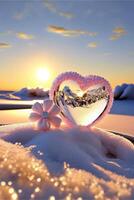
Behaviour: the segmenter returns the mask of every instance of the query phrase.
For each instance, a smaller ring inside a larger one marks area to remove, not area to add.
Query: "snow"
[[[4,94],[3,90],[1,93],[0,91],[0,97],[1,99],[16,100],[28,100],[40,98],[42,99],[43,98],[47,98],[48,96],[49,91],[47,89],[46,91],[42,88],[36,87],[38,88],[23,88],[18,91],[12,92],[6,92],[6,90]]]
[[[23,123],[18,123],[19,122],[28,121],[28,117],[30,110],[27,109],[23,110],[6,110],[0,111],[0,121],[4,123],[17,123],[19,124],[0,126],[0,199],[23,199],[27,200],[32,199],[44,200],[67,199],[65,200],[75,199],[79,200],[86,199],[117,199],[128,200],[134,199],[134,145],[129,141],[123,137],[98,128],[86,129],[87,128],[68,129],[62,125],[62,129],[55,129],[45,132],[36,130],[34,124],[29,122]],[[132,109],[134,102],[134,84],[124,84],[115,88],[114,95],[115,99],[119,99],[121,101],[115,101],[111,111],[112,115],[108,115],[96,126],[117,131],[122,131],[128,133],[134,134],[134,129],[133,122],[134,110]],[[41,99],[49,92],[36,89],[38,90],[29,90],[28,88],[24,88],[17,92],[7,93],[3,93],[0,95],[3,99],[1,106],[2,108],[5,101],[10,101],[5,104],[6,108],[13,107],[18,108],[22,106],[30,106],[34,103],[28,100]],[[121,99],[128,99],[122,102]],[[11,99],[17,99],[12,102]]]
[[[66,129],[66,127],[45,132],[35,130],[33,123],[26,123],[22,124],[17,124],[0,127],[0,133],[1,137],[0,142],[0,170],[1,174],[0,179],[1,184],[0,187],[0,199],[4,199],[6,194],[9,200],[12,196],[15,199],[19,198],[25,200],[34,198],[39,200],[46,199],[75,199],[79,200],[84,199],[134,199],[134,147],[132,143],[124,138],[105,131],[101,129],[93,128],[88,130],[83,128],[71,129]]]
[[[126,89],[125,89],[120,97],[120,99],[128,99],[126,98],[130,99],[134,99],[134,84],[131,84],[127,86]]]
[[[132,99],[130,100],[126,99],[128,100],[122,100],[124,101],[120,100],[117,101],[116,99],[113,103],[113,105],[110,112],[112,114],[126,115],[130,116],[134,116],[134,108],[133,110],[134,105],[134,101]]]
[[[14,95],[23,98],[21,97],[26,97],[24,98],[28,97],[31,98],[29,97],[33,98],[38,97],[48,97],[48,90],[46,91],[42,88],[36,87],[38,88],[30,88],[32,89],[27,88],[23,88],[19,91],[13,93]]]
[[[134,84],[122,84],[120,87],[119,85],[117,86],[116,87],[114,91],[114,98],[117,99],[134,99]]]

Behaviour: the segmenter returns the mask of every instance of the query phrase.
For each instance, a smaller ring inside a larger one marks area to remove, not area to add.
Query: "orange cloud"
[[[1,42],[0,43],[0,48],[10,48],[11,46],[9,43]]]
[[[126,34],[128,32],[124,29],[126,28],[120,27],[116,27],[115,30],[114,28],[112,32],[115,34],[111,35],[110,40],[117,40]]]
[[[30,34],[27,34],[23,32],[19,32],[15,34],[17,35],[16,36],[20,39],[26,40],[30,40],[34,38],[34,36]]]
[[[98,42],[90,42],[92,43],[88,43],[88,47],[92,48],[96,48],[98,44],[96,43]]]
[[[98,34],[96,32],[92,32],[81,30],[65,29],[67,28],[51,25],[49,25],[47,30],[50,32],[62,35],[63,36],[70,37],[74,36],[87,35],[91,36],[95,36]]]
[[[119,34],[125,34],[126,32],[126,30],[122,27],[116,27],[113,31],[114,33]]]

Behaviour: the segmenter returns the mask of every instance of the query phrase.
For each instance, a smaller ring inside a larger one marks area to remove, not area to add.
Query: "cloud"
[[[69,19],[73,18],[74,16],[72,13],[68,12],[59,12],[59,15]]]
[[[24,7],[20,10],[18,11],[20,12],[16,12],[13,17],[13,18],[17,20],[21,20],[26,17],[30,15],[33,10],[33,3],[29,1],[28,2],[24,2]]]
[[[110,40],[118,40],[121,36],[118,34],[113,34],[110,38]]]
[[[57,10],[57,9],[54,4],[48,1],[45,1],[44,4],[47,9],[52,12],[55,12],[56,14]]]
[[[1,32],[0,35],[6,35],[4,36],[8,35],[15,36],[20,39],[25,40],[30,40],[34,39],[34,35],[25,33],[26,32],[16,32],[12,30],[9,30],[5,32]],[[0,43],[3,44],[7,44],[5,43]]]
[[[62,11],[56,7],[57,6],[53,3],[48,1],[45,1],[44,4],[47,9],[51,12],[60,15],[58,16],[62,16],[68,19],[70,19],[74,17],[74,14],[70,12],[66,12]]]
[[[117,40],[126,34],[128,32],[124,29],[126,28],[120,27],[115,27],[117,28],[113,29],[112,33],[113,31],[113,33],[110,38],[110,40]]]
[[[116,27],[113,31],[114,33],[119,34],[125,34],[126,32],[126,30],[122,27]]]
[[[10,48],[11,46],[9,43],[1,42],[0,43],[0,48]]]
[[[27,34],[23,32],[19,32],[15,34],[17,35],[16,36],[20,39],[26,40],[30,40],[34,38],[34,36],[30,34]]]
[[[96,48],[98,46],[97,42],[90,42],[92,43],[88,43],[88,47],[92,48]]]
[[[97,33],[96,32],[92,32],[80,30],[67,29],[63,27],[52,25],[50,25],[50,27],[49,25],[47,29],[49,33],[50,32],[54,33],[67,37],[78,36],[83,35],[96,36]]]

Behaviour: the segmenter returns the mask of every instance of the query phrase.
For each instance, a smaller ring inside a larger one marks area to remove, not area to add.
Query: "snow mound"
[[[31,88],[33,89],[26,88],[22,88],[21,90],[13,92],[5,92],[5,95],[4,93],[0,93],[0,97],[1,99],[16,100],[26,100],[39,99],[48,98],[49,96],[49,92],[48,90],[44,90],[43,88],[36,87],[38,88]]]
[[[32,97],[30,98],[37,97],[48,97],[49,91],[48,90],[46,91],[43,89],[38,87],[36,88],[31,89],[25,88],[23,88],[19,91],[13,93],[13,95],[24,98],[25,97]]]
[[[0,187],[0,199],[5,199],[3,198],[11,199],[12,195],[17,198],[24,199],[30,199],[34,198],[39,200],[46,199],[75,199],[79,200],[84,199],[134,199],[134,148],[133,144],[124,138],[102,130],[95,128],[89,130],[85,129],[53,130],[45,132],[35,130],[32,123],[25,124],[4,126],[0,128],[0,133],[1,137],[0,142],[0,170],[1,174],[0,179],[1,182]]]
[[[114,98],[117,99],[134,99],[134,84],[122,84],[120,87],[119,85],[117,86],[116,87],[114,91]]]

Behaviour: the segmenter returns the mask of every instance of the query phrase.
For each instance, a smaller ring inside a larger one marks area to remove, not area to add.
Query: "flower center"
[[[43,118],[48,118],[48,112],[43,112],[42,114]]]

